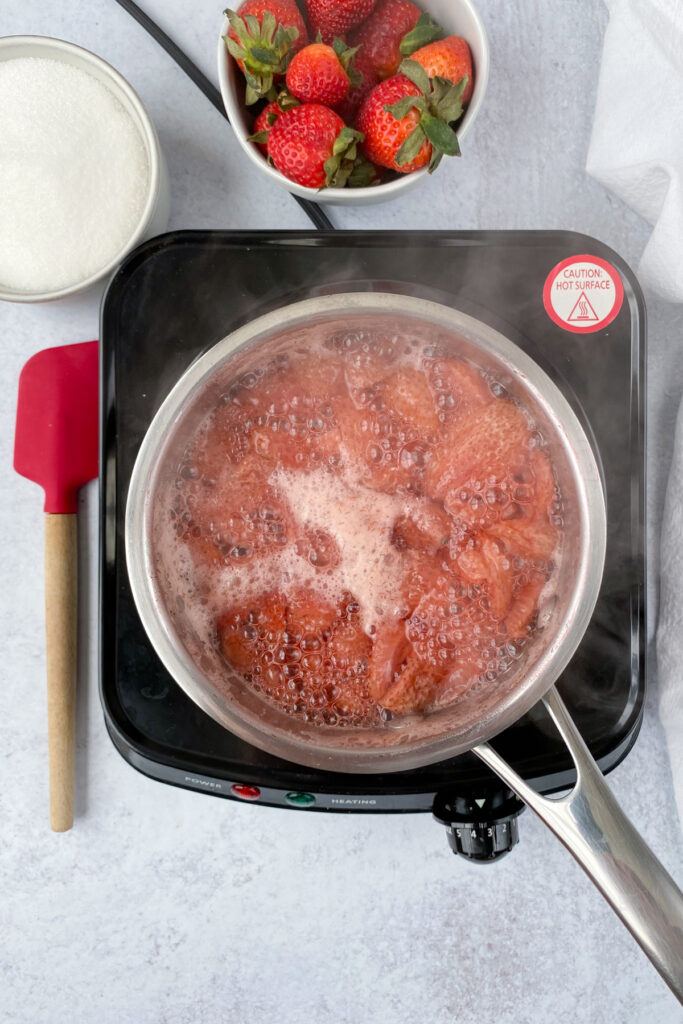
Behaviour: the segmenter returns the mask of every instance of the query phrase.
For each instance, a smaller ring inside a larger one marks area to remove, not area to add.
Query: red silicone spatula
[[[97,341],[45,349],[28,360],[20,374],[15,442],[14,465],[17,472],[41,485],[45,491],[45,585],[49,763],[50,769],[50,820],[53,831],[66,831],[73,825],[77,635],[77,540],[76,521],[78,489],[98,474],[98,345]]]

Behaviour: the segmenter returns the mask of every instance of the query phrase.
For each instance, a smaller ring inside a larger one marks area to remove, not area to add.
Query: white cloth
[[[611,15],[605,37],[592,136],[587,161],[587,171],[655,226],[637,269],[641,283],[669,301],[683,301],[683,0],[605,0]]]
[[[660,695],[660,716],[667,739],[671,762],[675,793],[681,821],[683,823],[683,402],[678,412],[673,459],[666,497],[661,544],[661,591],[659,621],[657,633],[657,654]]]

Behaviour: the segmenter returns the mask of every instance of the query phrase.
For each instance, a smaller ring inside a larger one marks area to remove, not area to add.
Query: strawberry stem
[[[339,133],[333,145],[332,154],[324,164],[324,168],[326,175],[326,183],[324,187],[344,187],[350,179],[358,158],[358,143],[364,140],[363,133],[345,126]]]
[[[228,8],[224,12],[237,39],[229,35],[223,37],[228,51],[243,67],[246,83],[245,101],[248,106],[270,94],[274,76],[284,74],[293,55],[293,45],[300,33],[294,26],[287,28],[277,22],[273,14],[268,11],[264,12],[260,23],[254,15],[246,15],[243,20],[235,11]]]
[[[463,114],[462,97],[469,81],[466,75],[456,85],[442,77],[429,78],[425,70],[418,62],[407,59],[400,64],[399,72],[405,75],[420,91],[420,95],[411,95],[403,97],[392,105],[385,105],[384,109],[392,114],[396,120],[402,120],[413,108],[420,113],[419,123],[404,141],[395,158],[396,164],[401,167],[414,161],[426,139],[431,144],[432,152],[429,167],[430,174],[434,171],[444,155],[451,156],[461,155],[457,134],[452,126]]]

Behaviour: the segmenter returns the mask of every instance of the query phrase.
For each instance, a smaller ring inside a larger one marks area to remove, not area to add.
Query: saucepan
[[[126,512],[126,553],[131,586],[141,621],[162,662],[189,697],[221,725],[250,743],[286,760],[336,772],[372,773],[404,771],[472,750],[540,817],[574,855],[677,995],[683,997],[683,895],[620,809],[553,684],[573,655],[588,625],[600,590],[606,543],[606,508],[597,460],[582,424],[558,386],[525,352],[490,326],[456,309],[411,296],[374,292],[356,292],[314,298],[278,309],[241,326],[192,363],[161,405],[142,443],[131,479]],[[257,363],[265,345],[270,354],[304,348],[311,340],[378,329],[413,343],[449,346],[475,365],[526,408],[549,448],[562,500],[562,550],[539,604],[537,628],[523,652],[490,685],[474,687],[457,701],[426,714],[396,716],[373,727],[341,729],[316,725],[288,715],[228,672],[216,644],[203,632],[193,608],[198,598],[183,573],[171,568],[159,538],[159,515],[168,502],[190,438],[235,380],[242,379]],[[500,757],[489,741],[541,701],[570,751],[576,767],[577,785],[562,798],[543,798]]]

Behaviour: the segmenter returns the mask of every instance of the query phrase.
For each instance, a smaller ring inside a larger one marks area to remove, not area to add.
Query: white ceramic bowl
[[[69,42],[48,37],[34,36],[11,36],[0,39],[0,60],[34,57],[61,61],[81,69],[105,85],[114,95],[128,113],[139,132],[147,156],[149,171],[146,201],[138,224],[127,242],[111,261],[88,277],[76,283],[51,292],[30,292],[9,290],[0,283],[0,300],[23,302],[40,302],[61,298],[81,291],[109,275],[135,246],[145,239],[162,232],[168,224],[170,204],[170,188],[167,168],[154,126],[139,97],[125,79],[108,63],[89,51]]]
[[[362,188],[326,188],[321,191],[301,186],[291,181],[270,165],[255,143],[247,141],[252,129],[253,117],[244,105],[243,77],[235,61],[229,56],[223,38],[229,31],[229,22],[225,17],[218,42],[218,74],[223,102],[239,144],[253,164],[272,182],[303,198],[318,202],[358,206],[381,202],[394,198],[419,185],[428,173],[427,169],[407,174],[377,186]],[[458,128],[458,138],[462,142],[473,124],[482,103],[487,86],[489,70],[489,48],[484,26],[471,0],[416,0],[417,5],[427,10],[444,29],[447,35],[458,35],[466,39],[471,49],[474,67],[474,89],[470,102]]]

